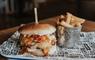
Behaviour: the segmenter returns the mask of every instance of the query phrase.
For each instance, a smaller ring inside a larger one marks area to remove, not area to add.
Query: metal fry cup
[[[78,27],[70,28],[69,27],[65,27],[65,31],[64,34],[65,38],[64,47],[67,48],[76,48],[77,46],[76,45],[80,40],[80,34],[82,26]]]

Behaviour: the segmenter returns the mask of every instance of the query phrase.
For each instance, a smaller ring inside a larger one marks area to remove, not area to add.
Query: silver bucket
[[[69,28],[67,26],[65,29],[64,35],[65,39],[64,46],[66,48],[76,48],[77,46],[76,47],[77,44],[80,40],[80,35],[81,29],[82,27]]]

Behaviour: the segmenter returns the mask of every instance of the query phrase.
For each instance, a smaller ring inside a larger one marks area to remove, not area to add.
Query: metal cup
[[[81,28],[83,27],[77,27],[71,28],[65,27],[65,36],[64,34],[65,38],[64,47],[67,48],[76,48],[77,46],[76,45],[80,40],[80,36]]]

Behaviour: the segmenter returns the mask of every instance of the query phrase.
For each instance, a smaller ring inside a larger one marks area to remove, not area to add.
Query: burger
[[[20,44],[20,49],[19,54],[25,55],[29,54],[27,55],[40,56],[46,56],[54,54],[56,50],[56,39],[55,34],[56,28],[53,26],[49,24],[27,24],[19,28],[19,30],[18,30],[20,34],[20,42],[19,40]]]

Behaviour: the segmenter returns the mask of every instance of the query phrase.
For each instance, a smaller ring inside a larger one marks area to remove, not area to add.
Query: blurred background
[[[80,17],[90,20],[95,21],[95,7],[94,9],[95,4],[95,0],[34,0],[36,1],[38,6],[37,5],[38,11],[38,15],[40,20],[43,19],[45,19],[50,17],[59,16],[57,15],[66,14],[64,13],[69,12],[79,17]],[[0,29],[5,29],[11,27],[17,26],[23,23],[27,23],[35,21],[34,20],[33,4],[33,0],[0,0]]]

